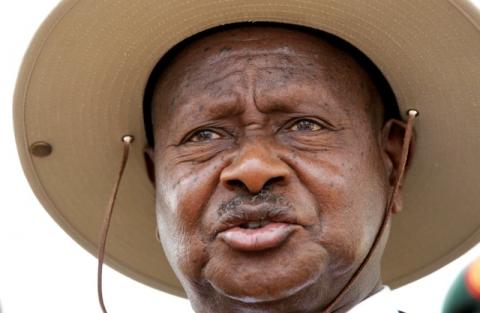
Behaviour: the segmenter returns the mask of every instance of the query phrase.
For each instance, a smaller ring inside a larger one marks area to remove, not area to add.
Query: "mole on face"
[[[162,241],[170,243],[164,248],[196,311],[205,312],[214,304],[217,312],[247,311],[254,312],[313,312],[323,308],[337,294],[366,254],[380,222],[389,189],[388,164],[368,109],[375,97],[368,75],[349,55],[313,35],[294,30],[270,27],[246,27],[213,34],[192,43],[181,51],[160,77],[154,94],[155,148],[153,159],[155,165],[156,197],[166,201],[158,201],[157,216]],[[378,261],[373,263],[359,289],[366,294],[380,286]]]

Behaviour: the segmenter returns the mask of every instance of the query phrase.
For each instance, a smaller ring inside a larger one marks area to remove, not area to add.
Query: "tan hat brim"
[[[38,198],[52,216],[72,237],[90,252],[95,253],[102,218],[121,158],[121,136],[132,133],[136,139],[120,191],[109,237],[107,263],[121,272],[148,285],[179,295],[185,295],[169,265],[155,236],[154,189],[146,174],[143,152],[146,142],[143,126],[143,93],[150,73],[162,55],[178,42],[205,29],[224,24],[246,21],[268,21],[302,25],[320,29],[344,38],[367,54],[383,72],[395,91],[401,110],[416,108],[422,113],[417,125],[418,140],[415,159],[405,186],[405,210],[395,216],[390,240],[383,262],[383,279],[394,288],[434,271],[466,251],[480,240],[480,130],[480,51],[479,12],[468,1],[426,0],[317,1],[311,0],[141,0],[65,0],[50,16],[37,34],[25,58],[16,89],[14,114],[17,145],[26,175]],[[51,143],[53,154],[43,158],[32,156],[29,146],[38,141]]]

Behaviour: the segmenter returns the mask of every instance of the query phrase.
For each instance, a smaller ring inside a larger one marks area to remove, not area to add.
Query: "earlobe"
[[[397,171],[400,161],[401,154],[406,125],[402,121],[394,119],[389,119],[385,124],[382,130],[382,142],[383,156],[388,175],[389,183],[392,187],[394,185],[397,177]]]
[[[387,169],[389,185],[393,188],[398,178],[401,158],[406,129],[406,123],[400,120],[394,119],[390,119],[385,124],[382,130],[382,144],[385,167]],[[394,202],[392,209],[392,213],[397,213],[401,211],[403,206],[402,189],[403,182],[400,182],[400,189],[393,200]],[[415,136],[413,136],[410,145],[408,157],[405,169],[405,173],[408,171],[414,151],[415,143]]]
[[[149,146],[144,149],[144,157],[146,168],[147,174],[150,180],[155,187],[155,176],[154,157],[154,149]]]
[[[403,207],[403,195],[402,190],[399,190],[396,195],[395,198],[394,200],[393,198],[394,203],[392,207],[392,213],[395,214],[396,214],[402,211]]]

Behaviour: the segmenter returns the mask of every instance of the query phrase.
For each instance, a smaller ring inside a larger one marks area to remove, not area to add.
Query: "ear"
[[[387,169],[389,184],[393,191],[393,188],[399,176],[399,168],[406,128],[406,123],[400,120],[394,119],[390,119],[385,124],[382,130],[382,139],[383,157],[386,169]],[[403,198],[402,194],[403,180],[400,184],[400,188],[395,198],[392,210],[393,213],[397,213],[401,211],[403,207]],[[407,173],[411,163],[414,153],[416,139],[415,132],[410,143],[408,158],[407,159],[404,178]]]
[[[154,149],[149,146],[144,149],[144,157],[146,168],[147,174],[150,180],[155,187],[155,176],[154,157]]]

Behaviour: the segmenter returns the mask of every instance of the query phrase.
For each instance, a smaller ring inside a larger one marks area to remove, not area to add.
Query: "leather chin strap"
[[[377,232],[377,234],[365,258],[347,283],[340,292],[326,308],[321,313],[331,313],[350,290],[369,263],[377,249],[385,233],[392,213],[392,209],[395,202],[395,199],[402,184],[413,135],[413,128],[415,120],[419,113],[417,110],[411,109],[407,111],[408,117],[406,128],[404,136],[400,161],[397,170],[398,175],[397,175],[396,180],[385,209],[382,222]]]
[[[347,283],[340,292],[322,313],[331,313],[339,303],[341,299],[345,296],[355,283],[360,275],[364,270],[377,249],[387,227],[391,214],[395,198],[401,186],[409,153],[409,150],[413,134],[413,128],[415,119],[418,114],[417,110],[408,110],[408,119],[405,133],[403,143],[400,162],[397,169],[397,178],[385,209],[383,219],[376,236],[368,253],[360,265]],[[120,169],[109,202],[102,225],[99,242],[98,255],[97,287],[99,303],[103,313],[107,313],[106,307],[104,301],[103,295],[102,276],[104,259],[108,233],[115,203],[117,197],[120,184],[122,178],[127,164],[131,144],[134,140],[133,136],[129,135],[122,137],[123,147],[123,154]]]

